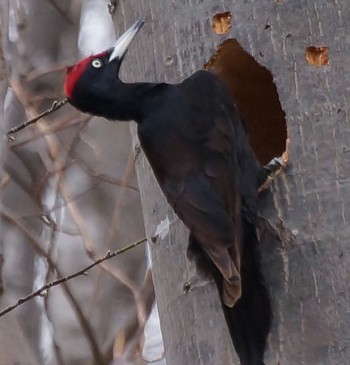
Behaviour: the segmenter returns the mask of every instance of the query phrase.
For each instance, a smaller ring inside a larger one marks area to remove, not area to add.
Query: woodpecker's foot
[[[281,155],[283,156],[273,158],[267,165],[263,166],[263,170],[261,182],[258,192],[260,192],[268,188],[272,183],[276,177],[281,171],[282,169],[286,167],[288,160],[288,154],[289,153],[285,152]]]
[[[208,284],[210,280],[207,280],[209,279],[198,276],[194,276],[189,280],[184,283],[183,288],[185,294],[193,290],[197,287],[201,287],[206,285]]]

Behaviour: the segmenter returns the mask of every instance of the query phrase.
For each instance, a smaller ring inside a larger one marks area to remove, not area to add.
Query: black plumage
[[[262,278],[258,249],[256,192],[268,173],[258,162],[249,144],[246,132],[230,96],[221,80],[211,72],[199,71],[178,85],[145,83],[125,84],[118,79],[119,68],[128,45],[140,27],[140,23],[129,29],[130,38],[123,45],[83,60],[68,70],[65,87],[69,102],[82,111],[112,120],[133,120],[137,123],[139,140],[153,170],[157,180],[167,200],[179,217],[190,230],[188,256],[195,260],[199,269],[213,275],[219,289],[228,326],[242,365],[263,365],[263,355],[270,326],[271,312],[269,297]]]

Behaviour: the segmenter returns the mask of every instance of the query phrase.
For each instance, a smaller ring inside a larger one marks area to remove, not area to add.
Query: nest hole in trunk
[[[254,57],[244,50],[236,39],[228,39],[219,46],[208,62],[204,65],[204,69],[216,72],[226,83],[241,116],[248,130],[250,142],[260,163],[267,164],[272,158],[282,156],[286,150],[287,138],[287,128],[285,114],[281,106],[275,83],[271,73],[268,69],[257,62]]]

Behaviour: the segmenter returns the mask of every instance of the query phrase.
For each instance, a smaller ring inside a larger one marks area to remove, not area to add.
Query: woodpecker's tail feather
[[[242,264],[241,268],[242,288],[242,293],[241,297],[232,308],[223,306],[226,319],[235,348],[240,358],[241,365],[263,365],[263,358],[268,334],[270,330],[272,315],[270,300],[268,292],[265,286],[261,271],[260,256],[258,250],[258,239],[255,227],[247,222],[243,222],[244,227],[244,240],[242,250]],[[221,285],[222,279],[216,279],[217,285]]]
[[[270,330],[271,318],[272,318],[270,300],[268,292],[264,284],[263,277],[261,272],[260,257],[258,250],[258,238],[255,226],[247,222],[243,222],[244,241],[242,246],[241,269],[242,290],[241,297],[231,309],[222,302],[224,314],[235,349],[240,359],[241,365],[264,365],[263,360],[267,337]],[[200,271],[208,272],[208,269],[213,276],[216,283],[222,299],[224,281],[222,275],[210,259],[201,248],[199,243],[191,235],[189,249],[191,252],[190,256],[195,259],[197,266]]]

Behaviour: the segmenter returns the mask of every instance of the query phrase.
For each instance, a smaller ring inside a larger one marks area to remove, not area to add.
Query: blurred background
[[[134,171],[134,153],[131,142],[128,123],[114,123],[82,114],[68,105],[65,106],[15,135],[13,141],[1,138],[1,231],[0,254],[1,260],[0,311],[49,282],[80,270],[110,250],[115,250],[145,237],[139,193]],[[153,307],[154,294],[147,256],[146,242],[136,248],[105,262],[87,273],[52,289],[0,317],[0,365],[19,364],[77,365],[82,364],[165,364],[156,309],[149,315]],[[116,39],[110,12],[117,11],[116,1],[98,0],[5,0],[1,2],[0,107],[2,114],[1,131],[3,136],[11,128],[51,107],[53,101],[64,99],[63,88],[65,67],[88,55],[109,48]]]

